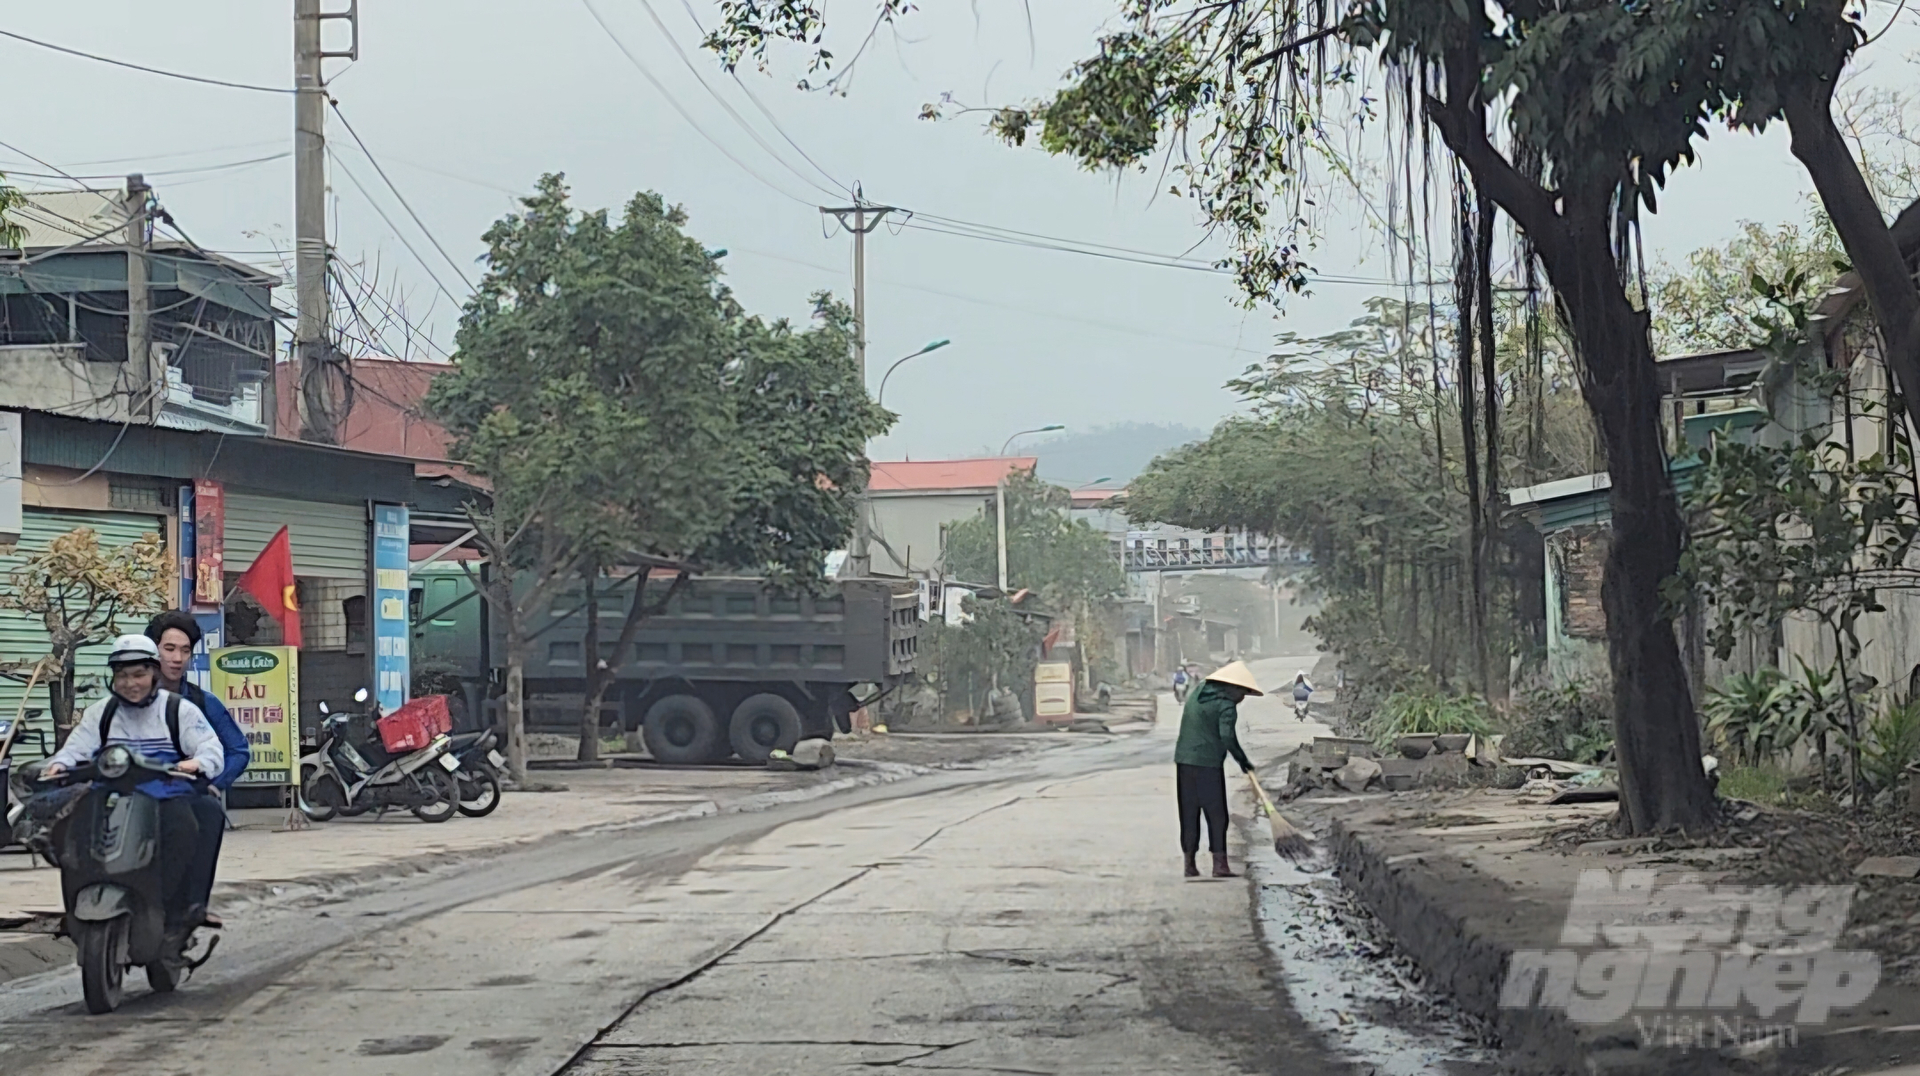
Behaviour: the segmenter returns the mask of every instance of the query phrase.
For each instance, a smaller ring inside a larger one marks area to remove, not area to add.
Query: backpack
[[[182,695],[176,692],[168,692],[168,698],[165,709],[165,718],[171,741],[178,756],[183,760],[188,757],[183,749],[180,732],[180,710]],[[101,716],[99,728],[100,743],[103,748],[107,743],[112,721],[119,707],[120,699],[116,696],[110,696]]]

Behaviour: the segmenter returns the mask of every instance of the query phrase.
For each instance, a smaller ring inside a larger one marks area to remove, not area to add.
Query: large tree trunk
[[[599,711],[607,680],[599,657],[600,643],[598,586],[600,570],[599,565],[591,563],[581,570],[585,594],[584,613],[587,617],[582,644],[582,661],[585,674],[582,712],[580,718],[577,760],[582,761],[597,761],[599,757]]]
[[[1886,348],[1885,362],[1900,388],[1908,418],[1920,428],[1920,289],[1915,284],[1908,260],[1920,244],[1920,202],[1910,205],[1890,227],[1830,112],[1833,82],[1827,81],[1811,92],[1784,94],[1785,110],[1790,128],[1792,151],[1809,173],[1863,286]]]
[[[1582,389],[1609,458],[1613,534],[1602,586],[1614,697],[1622,824],[1632,833],[1705,828],[1717,818],[1713,797],[1701,763],[1701,734],[1674,628],[1663,601],[1662,585],[1677,569],[1685,534],[1667,469],[1660,413],[1661,398],[1646,313],[1633,309],[1620,285],[1607,220],[1614,182],[1549,191],[1522,174],[1488,141],[1485,112],[1476,97],[1478,64],[1470,42],[1447,59],[1447,101],[1428,98],[1427,114],[1483,192],[1531,237],[1567,318],[1580,366]]]
[[[524,691],[524,673],[526,644],[517,625],[510,625],[507,634],[508,661],[504,702],[506,712],[508,765],[513,781],[522,787],[526,785],[528,757],[525,726]]]
[[[1651,347],[1648,315],[1632,307],[1618,284],[1606,221],[1606,192],[1563,193],[1565,241],[1547,262],[1549,275],[1567,309],[1580,362],[1582,388],[1606,449],[1611,486],[1612,536],[1602,587],[1615,706],[1616,750],[1620,774],[1622,818],[1632,833],[1708,827],[1716,817],[1711,790],[1701,764],[1701,734],[1673,624],[1662,595],[1662,584],[1677,571],[1685,533],[1669,474],[1660,412],[1661,393]]]

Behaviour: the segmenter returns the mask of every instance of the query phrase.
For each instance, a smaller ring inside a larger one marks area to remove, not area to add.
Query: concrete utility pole
[[[325,58],[358,58],[357,0],[353,0],[345,12],[322,12],[320,0],[294,0],[295,102],[295,199],[297,324],[295,342],[296,397],[301,439],[335,444],[340,419],[329,336],[326,278],[329,249],[326,237],[325,113],[327,98],[322,69]],[[351,27],[352,45],[346,51],[326,51],[322,39],[322,23],[330,19],[346,20]]]
[[[863,387],[867,382],[866,349],[864,241],[866,234],[877,228],[888,215],[900,211],[893,207],[867,204],[856,185],[854,205],[846,207],[820,207],[821,213],[833,216],[854,236],[854,292],[853,307],[855,339],[854,343],[855,357]],[[857,507],[853,547],[849,552],[848,572],[856,578],[871,575],[871,503],[864,495]]]
[[[998,586],[1004,596],[1008,587],[1008,572],[1006,478],[1003,476],[996,485],[996,536],[997,546]]]
[[[150,188],[141,174],[129,174],[126,179],[125,206],[127,214],[127,361],[134,388],[129,394],[130,418],[139,418],[150,424],[156,424],[165,402],[166,382],[164,369],[156,371],[153,364],[149,313],[150,309],[149,269],[147,256]]]

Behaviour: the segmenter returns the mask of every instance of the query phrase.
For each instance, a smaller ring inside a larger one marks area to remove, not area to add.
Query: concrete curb
[[[1461,1010],[1490,1024],[1501,1037],[1503,1060],[1519,1067],[1550,1071],[1587,1071],[1597,1043],[1585,1042],[1558,1012],[1540,1009],[1502,1009],[1497,1001],[1513,949],[1479,933],[1465,919],[1458,901],[1441,901],[1418,881],[1432,867],[1421,858],[1404,865],[1386,854],[1336,816],[1330,826],[1332,850],[1339,878],[1391,932],[1402,949],[1425,971],[1434,986],[1449,995]]]

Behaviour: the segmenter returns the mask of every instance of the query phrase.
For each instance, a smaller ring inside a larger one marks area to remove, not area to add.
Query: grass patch
[[[1775,806],[1785,804],[1789,791],[1788,778],[1784,772],[1772,766],[1733,766],[1722,769],[1718,789],[1723,797],[1737,799],[1759,804]]]

